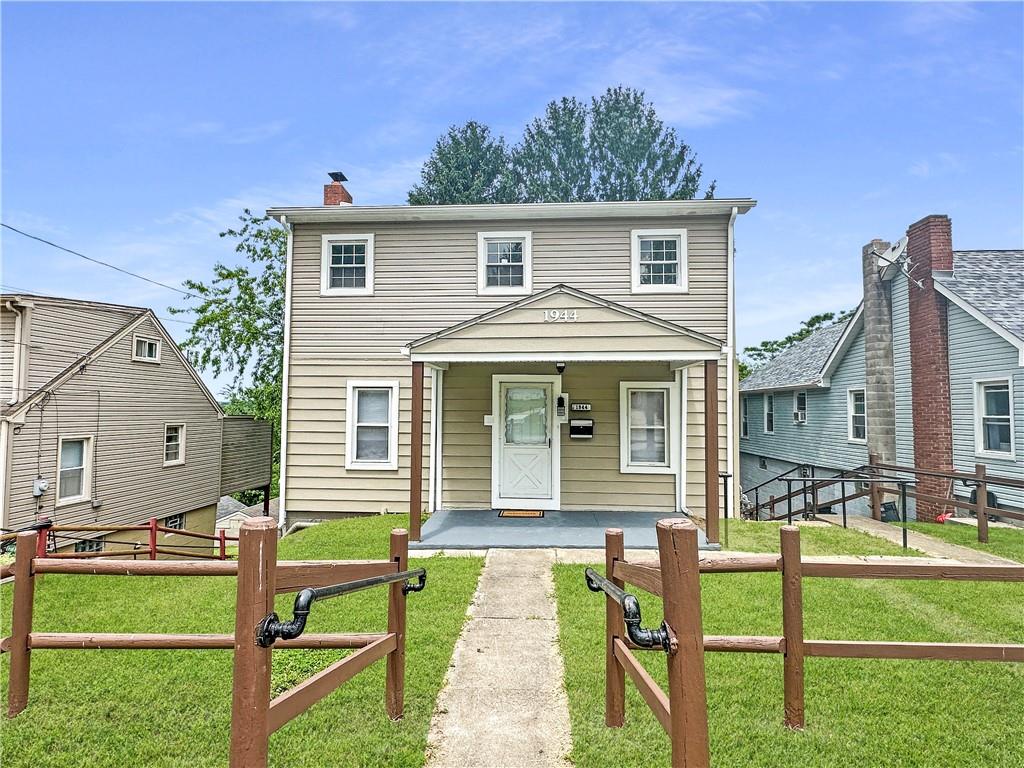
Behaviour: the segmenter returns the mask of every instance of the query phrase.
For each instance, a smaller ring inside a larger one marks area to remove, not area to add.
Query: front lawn
[[[789,732],[782,725],[782,658],[776,655],[706,654],[712,763],[718,766],[975,766],[1017,768],[1024,753],[1024,665],[1010,663],[858,660],[808,658],[806,664],[807,731]],[[806,637],[810,639],[868,639],[1024,643],[1024,584],[808,579],[804,583]],[[669,740],[627,677],[627,726],[616,730],[604,727],[604,597],[590,593],[584,585],[583,566],[557,565],[555,575],[562,647],[573,732],[573,760],[578,768],[617,768],[624,765],[669,765]],[[701,577],[706,634],[781,635],[780,578],[775,574],[720,574]],[[850,530],[803,527],[801,537],[805,554],[904,554],[899,547]],[[751,551],[778,551],[778,524],[730,522],[730,548]],[[641,600],[645,627],[660,624],[660,599],[628,586]],[[636,653],[663,687],[667,684],[664,655],[654,652]]]
[[[980,543],[977,539],[977,528],[972,525],[953,523],[940,524],[939,523],[907,523],[908,528],[917,532],[935,537],[950,543],[972,548],[1002,557],[1024,562],[1024,528],[1006,528],[989,526],[989,543]]]
[[[40,651],[33,652],[29,706],[17,719],[3,722],[0,743],[4,768],[19,766],[224,766],[228,758],[232,656],[231,651]],[[394,724],[384,713],[384,662],[379,662],[270,737],[271,766],[422,766],[431,714],[482,566],[480,559],[435,557],[412,562],[428,569],[428,589],[409,596],[405,719]],[[229,633],[233,631],[235,578],[103,577],[48,575],[42,578],[36,592],[34,629],[38,631],[155,632]],[[387,559],[389,530],[407,525],[405,517],[377,516],[320,525],[281,540],[279,559]],[[309,632],[345,631],[380,632],[386,628],[386,589],[377,588],[316,604],[309,621]],[[274,652],[273,692],[277,694],[344,655],[344,651],[287,650]],[[10,585],[3,588],[4,634],[9,631]],[[277,611],[290,618],[293,594],[279,597]],[[4,704],[6,700],[7,662],[2,670]]]

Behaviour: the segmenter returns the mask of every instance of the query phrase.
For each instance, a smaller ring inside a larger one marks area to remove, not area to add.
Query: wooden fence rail
[[[783,722],[789,729],[805,728],[805,657],[1024,662],[1024,645],[926,642],[814,640],[804,638],[803,580],[807,578],[838,578],[1024,582],[1024,565],[975,565],[906,557],[801,557],[799,531],[794,525],[780,528],[780,554],[741,554],[719,557],[699,553],[695,527],[689,520],[669,519],[658,522],[659,564],[625,562],[622,530],[606,530],[606,577],[622,590],[628,582],[662,598],[666,630],[672,640],[668,654],[668,694],[664,693],[636,657],[634,651],[662,651],[662,647],[640,648],[629,641],[619,603],[610,594],[606,598],[606,726],[621,727],[625,718],[625,678],[627,674],[670,737],[673,768],[706,768],[710,762],[704,652],[778,653],[783,656]],[[782,634],[778,636],[728,636],[703,634],[699,574],[777,572],[781,574]]]
[[[16,537],[11,635],[0,640],[0,652],[10,654],[7,717],[15,717],[28,706],[31,652],[37,650],[124,649],[221,649],[234,651],[230,763],[233,768],[260,768],[267,765],[269,735],[376,661],[386,659],[385,705],[388,715],[395,720],[403,715],[406,617],[406,590],[402,581],[392,581],[389,585],[387,631],[375,634],[303,634],[293,639],[278,639],[268,648],[256,643],[256,627],[274,610],[274,595],[382,576],[404,580],[408,556],[408,533],[401,529],[392,530],[389,561],[311,561],[277,562],[277,521],[265,516],[244,521],[241,529],[238,561],[208,561],[68,559],[38,556],[38,537],[36,531],[24,531]],[[234,634],[58,633],[32,631],[35,576],[46,573],[125,576],[237,576]],[[274,648],[311,649],[315,648],[350,649],[354,652],[271,700],[270,695],[271,656]]]

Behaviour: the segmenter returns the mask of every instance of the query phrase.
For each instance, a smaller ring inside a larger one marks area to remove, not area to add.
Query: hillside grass
[[[29,708],[0,727],[0,760],[5,767],[224,766],[228,760],[232,663],[231,651],[40,651],[33,652]],[[405,719],[390,722],[384,710],[384,664],[378,662],[270,737],[271,766],[330,766],[417,767],[423,764],[429,720],[483,563],[481,559],[432,557],[413,561],[428,568],[428,589],[409,596]],[[37,586],[34,621],[35,631],[231,633],[234,625],[235,578],[194,578],[69,576],[49,574]],[[323,524],[280,540],[279,559],[388,559],[389,530],[408,524],[403,516],[377,516]],[[386,589],[377,588],[316,604],[309,621],[309,632],[382,632],[386,627]],[[348,653],[342,650],[286,650],[273,652],[273,688],[276,695]],[[4,635],[9,633],[11,589],[6,584],[2,594]],[[290,618],[293,595],[278,598],[277,612]],[[6,705],[7,656],[3,656],[2,695]]]
[[[783,727],[782,657],[773,655],[715,653],[706,655],[712,765],[722,766],[862,766],[1018,768],[1024,749],[1024,665],[1007,663],[857,660],[809,658],[806,663],[806,731],[792,733]],[[1024,584],[807,579],[804,584],[806,638],[842,639],[1024,643]],[[557,565],[554,572],[573,737],[572,758],[578,768],[618,768],[624,765],[669,765],[669,740],[627,677],[626,727],[616,730],[604,727],[604,600],[584,587],[583,566]],[[781,635],[780,578],[775,574],[719,574],[702,576],[703,627],[708,634]],[[804,554],[904,554],[901,548],[850,530],[803,527],[801,533]],[[778,551],[778,524],[730,522],[730,549],[752,551]],[[660,599],[630,586],[642,603],[644,626],[655,627],[661,622]],[[636,653],[662,687],[668,685],[664,656],[656,651]]]
[[[989,527],[989,543],[980,543],[977,539],[977,530],[976,526],[954,523],[939,524],[923,522],[919,523],[908,523],[907,528],[937,538],[949,543],[971,548],[991,554],[1024,563],[1024,528],[1015,528]]]

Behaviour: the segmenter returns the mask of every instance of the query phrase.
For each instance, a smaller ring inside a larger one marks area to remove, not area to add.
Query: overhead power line
[[[90,262],[101,265],[127,275],[181,294],[189,298],[201,298],[196,295],[184,290],[130,271],[117,266],[85,255],[77,251],[70,249],[38,236],[23,231],[8,224],[0,222],[0,226],[26,237],[45,244],[57,249],[79,257]]]

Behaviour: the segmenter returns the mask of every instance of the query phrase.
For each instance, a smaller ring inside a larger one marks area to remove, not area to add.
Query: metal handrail
[[[654,648],[659,646],[667,653],[673,653],[675,649],[668,626],[663,620],[660,629],[655,630],[642,627],[642,617],[638,599],[592,569],[587,567],[585,574],[587,587],[594,592],[603,592],[617,602],[622,609],[627,636],[634,645],[643,648]]]
[[[293,617],[291,621],[281,621],[277,613],[273,611],[265,617],[256,628],[256,643],[261,647],[271,647],[277,638],[288,640],[298,638],[302,634],[313,603],[319,600],[327,599],[373,587],[404,581],[402,589],[403,594],[422,591],[426,584],[426,570],[422,568],[404,571],[321,587],[302,589],[296,597],[293,608]],[[408,583],[411,578],[417,578],[417,584]]]

